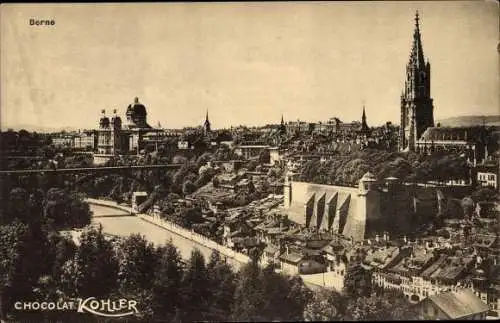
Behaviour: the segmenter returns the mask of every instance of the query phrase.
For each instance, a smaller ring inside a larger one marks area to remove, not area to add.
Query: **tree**
[[[292,277],[281,275],[274,272],[273,268],[269,266],[261,272],[260,278],[264,289],[264,293],[263,306],[261,310],[261,315],[270,320],[289,321],[295,321],[302,320],[304,308],[308,298],[308,292],[304,287],[300,277]]]
[[[304,321],[339,321],[344,315],[347,304],[347,300],[338,293],[334,291],[331,291],[322,289],[317,291],[312,294],[312,297],[305,307],[304,312]]]
[[[258,278],[260,274],[258,265],[254,260],[241,269],[238,275],[234,304],[232,312],[232,319],[236,321],[259,321],[266,320],[266,318],[262,316],[261,310],[264,305],[265,294],[261,279]]]
[[[181,288],[182,308],[181,320],[190,321],[195,321],[204,320],[208,316],[209,308],[209,299],[211,296],[209,290],[209,282],[207,270],[204,257],[198,249],[194,249],[192,252],[187,269],[182,280]]]
[[[267,319],[280,321],[284,320],[289,309],[288,303],[286,297],[288,293],[288,285],[285,277],[275,273],[271,266],[262,271],[259,278],[261,279],[264,292],[263,305],[261,309],[261,315]]]
[[[219,178],[218,180],[217,176],[214,176],[212,180],[212,184],[214,188],[218,188],[220,183]]]
[[[246,168],[250,171],[255,171],[256,168],[259,164],[260,163],[254,160],[252,160],[247,163]]]
[[[179,297],[175,297],[175,295],[180,295],[181,280],[183,273],[181,258],[177,249],[171,242],[157,249],[158,261],[158,265],[153,278],[153,289],[152,306],[155,316],[156,317],[166,321],[172,321],[180,307],[181,303]]]
[[[32,294],[32,288],[36,283],[41,273],[38,267],[41,263],[40,254],[35,250],[37,246],[30,241],[29,226],[16,221],[8,225],[0,226],[0,318],[4,319],[6,315],[13,307],[13,302],[24,299],[29,299]]]
[[[209,304],[210,312],[209,320],[214,321],[222,321],[226,320],[230,317],[236,285],[235,281],[236,277],[231,267],[221,259],[220,253],[216,250],[214,250],[211,255],[209,263],[207,265],[207,269],[209,281],[209,288],[211,296]]]
[[[259,163],[262,164],[266,164],[270,163],[270,151],[267,149],[264,150],[263,149],[259,155]]]
[[[78,196],[72,195],[66,190],[56,188],[52,188],[47,192],[46,201],[44,209],[44,213],[47,220],[52,223],[56,229],[69,228],[81,228],[90,223],[91,215],[88,204],[83,202]]]
[[[52,269],[52,277],[60,277],[62,268],[64,263],[69,260],[73,259],[75,255],[77,249],[76,245],[69,234],[62,235],[55,231],[48,234],[49,243],[54,247],[50,248],[55,252],[51,255],[53,264]]]
[[[152,243],[148,243],[144,236],[134,234],[122,240],[119,246],[117,255],[119,260],[118,267],[118,283],[122,291],[136,292],[150,289],[152,285],[151,277],[154,275],[156,263],[156,251]]]
[[[207,152],[206,152],[204,153],[197,158],[196,164],[198,169],[203,166],[207,164],[207,162],[212,161],[214,156],[211,153]]]
[[[9,216],[6,222],[10,222],[14,218],[20,219],[19,220],[24,223],[29,223],[29,210],[28,205],[26,202],[28,199],[28,194],[26,190],[18,187],[11,190],[9,197],[9,201],[7,202],[9,206],[8,211]]]
[[[193,224],[201,222],[203,220],[201,210],[199,207],[192,207],[188,209],[184,209],[182,213],[182,226],[189,229],[193,226]]]
[[[312,296],[311,292],[304,284],[300,276],[294,276],[288,279],[288,292],[286,298],[288,305],[289,303],[288,310],[285,316],[285,320],[294,321],[299,321],[303,320],[303,314],[305,307]]]
[[[192,193],[196,190],[196,185],[192,182],[193,181],[187,180],[183,183],[182,190],[182,191],[184,195],[188,195]]]
[[[498,192],[492,188],[490,187],[485,187],[477,190],[472,193],[472,198],[475,202],[490,201],[497,201],[498,199]]]
[[[205,185],[210,182],[215,173],[213,169],[213,168],[205,166],[204,166],[200,168],[199,176],[196,180],[194,184],[197,188],[201,187]]]
[[[354,298],[366,296],[370,296],[372,289],[371,278],[371,274],[366,270],[358,263],[352,263],[348,265],[346,270],[346,274],[344,278],[344,287],[343,292],[346,296],[350,298]]]
[[[397,293],[393,294],[377,295],[374,294],[368,297],[351,298],[349,301],[344,319],[356,321],[385,321],[389,320],[393,321],[398,320],[413,320],[418,319],[418,311],[416,307],[409,303],[401,293]]]
[[[312,181],[314,177],[315,177],[320,166],[320,164],[318,160],[313,160],[306,162],[304,166],[300,175],[300,179],[303,181]]]
[[[74,279],[74,286],[70,286],[75,291],[76,295],[83,297],[98,297],[103,296],[109,293],[115,288],[117,281],[118,264],[112,243],[105,238],[102,232],[102,225],[98,228],[88,227],[82,232],[80,239],[80,244],[77,250],[74,258],[70,264],[66,265],[66,269],[69,270],[64,273],[66,280],[68,275]]]

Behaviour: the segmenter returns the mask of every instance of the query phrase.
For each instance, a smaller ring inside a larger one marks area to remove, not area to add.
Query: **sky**
[[[346,122],[360,120],[364,103],[369,125],[378,125],[388,121],[399,124],[400,98],[413,36],[415,10],[419,11],[424,54],[431,64],[431,94],[434,100],[434,119],[466,115],[499,115],[499,55],[498,51],[499,11],[496,1],[368,2],[183,3],[116,4],[1,4],[0,128],[28,125],[55,127],[95,128],[103,108],[109,116],[115,108],[123,118],[127,107],[136,96],[147,108],[149,124],[169,128],[201,125],[208,110],[213,129],[241,125],[260,125],[279,122],[283,113],[285,121],[300,120],[315,122],[337,117]],[[29,19],[54,19],[55,26],[30,26]]]

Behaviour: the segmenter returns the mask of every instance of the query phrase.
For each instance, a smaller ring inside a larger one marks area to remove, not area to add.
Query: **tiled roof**
[[[451,319],[456,319],[488,311],[489,307],[476,297],[472,291],[468,289],[461,289],[461,290],[444,293],[431,296],[428,298],[436,305]]]
[[[293,252],[288,252],[290,253],[284,252],[285,253],[281,254],[279,258],[284,261],[290,263],[296,264],[300,262],[301,261],[303,257],[302,254],[297,253]]]
[[[365,260],[366,263],[376,267],[383,268],[384,268],[388,265],[398,256],[400,252],[398,247],[388,247],[390,248],[386,248],[380,249],[368,255],[367,256]]]
[[[480,138],[480,129],[476,127],[477,128],[459,127],[428,127],[422,135],[420,140],[431,141],[469,141]]]
[[[264,250],[264,253],[274,254],[279,251],[279,248],[276,246],[272,244],[268,244]]]
[[[324,246],[329,244],[330,241],[326,240],[313,240],[311,241],[307,241],[306,244],[308,248],[315,249],[320,249],[324,247]]]
[[[465,268],[463,266],[447,265],[445,267],[440,270],[438,270],[430,276],[433,278],[437,278],[451,280],[457,280],[459,277],[463,272]]]
[[[473,244],[473,245],[478,246],[489,248],[492,247],[495,242],[496,242],[497,238],[496,236],[488,235],[477,235]]]
[[[440,256],[435,262],[422,272],[422,277],[426,278],[430,278],[433,273],[440,268],[441,264],[442,264],[446,261],[447,257],[446,255],[440,255]]]

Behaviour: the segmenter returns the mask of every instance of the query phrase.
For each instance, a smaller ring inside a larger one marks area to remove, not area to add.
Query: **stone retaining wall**
[[[93,204],[107,207],[116,209],[132,214],[132,211],[131,207],[122,206],[117,203],[113,201],[100,200],[91,198],[85,198],[84,201],[90,204]]]
[[[174,223],[163,219],[157,215],[136,214],[138,218],[163,228],[178,235],[190,240],[194,243],[213,250],[218,250],[221,255],[232,261],[234,265],[240,265],[236,267],[239,267],[248,263],[250,259],[247,255],[237,252],[229,248],[219,244],[205,236],[184,228]],[[300,275],[304,282],[308,284],[314,285],[320,288],[334,288],[338,290],[340,286],[337,277],[333,277],[331,272],[329,272],[324,274]],[[91,204],[99,205],[108,207],[127,212],[131,215],[133,215],[132,209],[129,207],[122,206],[113,201],[98,200],[90,198],[86,198],[85,201]]]
[[[227,258],[233,259],[233,260],[241,265],[247,264],[250,260],[248,256],[238,252],[219,244],[212,240],[207,237],[197,233],[191,230],[188,230],[176,224],[169,221],[163,219],[156,215],[152,215],[138,214],[137,216],[141,219],[156,225],[192,241],[197,244],[201,245],[207,248],[214,250],[218,250],[221,255]]]

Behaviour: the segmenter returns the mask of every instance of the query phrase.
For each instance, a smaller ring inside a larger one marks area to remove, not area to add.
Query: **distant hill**
[[[491,115],[489,116],[465,116],[453,117],[441,119],[436,121],[435,124],[440,123],[444,127],[462,127],[479,126],[483,125],[483,121],[486,126],[500,126],[500,115]]]
[[[22,130],[22,129],[26,130],[30,132],[45,133],[51,133],[64,131],[69,132],[73,131],[77,131],[77,129],[70,127],[49,127],[33,125],[2,125],[0,129],[2,130],[0,131],[6,131],[9,129],[16,131]]]

